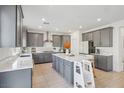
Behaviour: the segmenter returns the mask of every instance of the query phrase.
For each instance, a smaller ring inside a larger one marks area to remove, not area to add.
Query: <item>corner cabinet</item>
[[[0,47],[19,47],[21,46],[22,28],[23,25],[22,22],[23,24],[22,19],[24,18],[21,6],[17,5],[18,6],[14,5],[2,5],[4,6],[0,6],[0,22],[1,20],[0,28]]]

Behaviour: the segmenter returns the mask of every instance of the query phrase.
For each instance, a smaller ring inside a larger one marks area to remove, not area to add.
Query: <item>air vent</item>
[[[47,24],[45,25],[51,24],[48,22],[43,22],[43,24]]]

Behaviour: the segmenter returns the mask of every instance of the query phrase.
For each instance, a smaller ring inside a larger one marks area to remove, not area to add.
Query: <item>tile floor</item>
[[[96,74],[95,83],[97,88],[124,88],[124,72],[106,72],[101,70],[95,69]]]
[[[52,64],[50,63],[47,63],[43,64],[39,64],[34,66],[33,73],[33,88],[70,88],[73,87],[69,85],[56,71],[52,68]]]
[[[51,63],[48,63],[44,64],[39,64],[34,66],[33,73],[33,88],[72,88],[72,86],[68,85],[64,79],[52,68],[52,64]],[[96,76],[95,81],[96,88],[124,88],[124,72],[106,72],[101,70],[95,69]]]

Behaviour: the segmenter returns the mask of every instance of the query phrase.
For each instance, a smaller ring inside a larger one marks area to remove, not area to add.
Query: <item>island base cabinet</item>
[[[52,66],[55,70],[56,68],[55,69],[56,66],[56,56],[52,56]]]
[[[66,60],[62,61],[64,62],[64,77],[66,80],[66,81],[72,85],[73,85],[74,75],[74,74],[73,70],[74,72],[73,67],[73,63]]]
[[[57,72],[59,72],[59,61],[57,56],[55,60],[56,60],[55,64],[56,63],[55,67]]]
[[[32,69],[25,69],[21,70],[12,71],[4,72],[0,72],[0,88],[31,88],[32,86]]]
[[[67,81],[70,85],[73,85],[74,77],[74,75],[73,64],[74,66],[73,62],[68,61],[59,57],[53,55],[52,59],[53,57],[53,64],[52,64],[54,69]]]
[[[59,64],[60,69],[59,67],[60,75],[64,77],[64,63],[62,58],[59,63]]]

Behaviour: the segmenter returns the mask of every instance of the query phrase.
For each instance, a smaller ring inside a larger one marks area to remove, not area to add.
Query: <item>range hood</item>
[[[51,42],[49,43],[53,42],[53,41],[49,39],[49,32],[47,30],[46,35],[46,40],[43,42]]]

